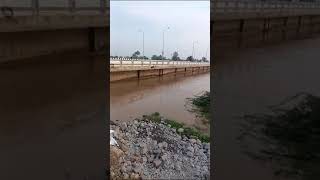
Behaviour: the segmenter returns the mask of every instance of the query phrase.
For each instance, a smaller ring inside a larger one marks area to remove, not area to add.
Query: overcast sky
[[[171,57],[174,51],[178,51],[180,57],[183,58],[192,55],[192,49],[193,41],[198,41],[195,44],[195,57],[200,58],[206,55],[206,50],[208,59],[210,56],[210,2],[208,1],[123,1],[110,1],[110,26],[111,56],[131,56],[136,50],[140,51],[142,56],[142,33],[138,30],[144,30],[144,47],[145,56],[151,57],[153,54],[160,55],[162,51],[162,32],[166,27],[170,27],[165,33],[165,57]]]

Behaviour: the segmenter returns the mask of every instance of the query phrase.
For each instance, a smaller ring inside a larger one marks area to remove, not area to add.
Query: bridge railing
[[[110,58],[110,66],[113,67],[132,66],[210,66],[210,63],[208,62],[200,62],[182,61],[163,60],[143,60],[139,59],[121,58]]]
[[[320,2],[299,2],[277,1],[239,1],[233,0],[235,1],[229,0],[213,0],[211,8],[211,12],[214,18],[233,16],[234,17],[245,17],[249,16],[253,17],[262,16],[280,16],[301,15],[320,15]]]
[[[81,14],[79,15],[100,14],[105,14],[109,13],[108,9],[109,5],[107,4],[107,0],[0,0],[0,17],[7,16],[28,16],[51,15],[60,15],[58,14],[68,15]]]

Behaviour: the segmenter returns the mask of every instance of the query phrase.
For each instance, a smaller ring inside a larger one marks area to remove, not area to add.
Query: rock
[[[184,132],[184,129],[183,128],[179,128],[177,131],[180,133]]]
[[[139,175],[135,173],[133,173],[130,175],[130,179],[139,179]]]
[[[152,152],[155,154],[156,154],[156,155],[161,153],[161,149],[156,149]]]
[[[181,170],[181,166],[180,163],[176,163],[178,164],[175,164],[175,169],[179,171]]]
[[[194,153],[194,148],[192,146],[188,146],[187,149],[189,152]]]
[[[148,158],[148,162],[153,162],[154,158],[154,155],[150,155]]]
[[[127,127],[127,125],[124,121],[124,123],[122,123],[120,127],[122,131],[126,131]]]
[[[126,167],[126,172],[131,172],[132,171],[132,167],[133,166],[129,165],[127,166]]]
[[[190,142],[194,144],[195,143],[198,141],[194,139],[189,139]]]
[[[147,158],[145,157],[141,158],[143,159],[143,163],[146,163],[147,162]]]
[[[141,166],[135,166],[133,169],[134,172],[137,173],[141,173],[141,168],[142,170]]]
[[[124,166],[122,166],[120,171],[123,173],[124,173],[128,172],[126,167]]]
[[[201,140],[197,139],[196,141],[198,142],[196,143],[200,145],[201,144]]]
[[[166,125],[170,128],[171,128],[171,125],[170,124]]]
[[[208,143],[204,143],[203,146],[204,149],[207,150],[210,148],[210,144]]]
[[[186,154],[188,155],[186,156],[192,157],[194,154],[191,152],[189,150]]]
[[[161,156],[161,158],[163,161],[167,160],[167,156],[168,158],[167,154],[165,154]]]
[[[167,142],[163,142],[163,144],[162,142],[163,148],[167,148],[168,147],[168,143]]]
[[[129,179],[129,175],[126,173],[123,174],[123,179],[125,180]]]
[[[143,147],[142,148],[141,153],[143,154],[147,154],[148,150],[146,146],[145,146]]]
[[[154,166],[157,168],[161,165],[162,161],[158,159],[157,159],[153,161]]]

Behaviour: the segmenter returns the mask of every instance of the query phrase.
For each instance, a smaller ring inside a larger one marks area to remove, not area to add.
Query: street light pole
[[[197,41],[193,41],[193,45],[192,54],[192,58],[195,59],[194,56],[194,44],[198,42]]]
[[[139,30],[139,32],[142,32],[142,39],[143,51],[142,49],[143,55],[143,60],[145,56],[144,55],[144,31],[143,30]]]
[[[163,32],[163,40],[162,53],[162,61],[164,58],[164,34],[166,30],[169,30],[169,27],[166,28],[168,29],[164,29]]]

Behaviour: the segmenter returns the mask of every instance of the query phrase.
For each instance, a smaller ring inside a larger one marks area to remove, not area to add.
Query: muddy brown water
[[[187,104],[186,98],[191,98],[204,92],[210,90],[210,76],[209,72],[193,74],[189,73],[182,73],[165,75],[160,77],[153,77],[141,79],[126,80],[110,83],[110,114],[111,120],[130,121],[136,118],[142,117],[142,115],[158,112],[165,117],[181,122],[189,126],[194,126],[200,123],[201,125],[201,120],[197,119],[195,114],[188,111],[189,107],[185,105]],[[202,125],[200,127],[203,132],[209,132],[208,126]]]
[[[232,53],[218,58],[214,65],[215,69],[212,78],[212,86],[214,93],[213,111],[214,129],[213,133],[214,145],[214,162],[215,172],[213,176],[214,179],[257,179],[261,180],[282,179],[286,179],[285,177],[275,176],[273,172],[274,166],[268,163],[262,163],[248,157],[242,150],[241,145],[237,138],[241,131],[238,116],[257,113],[265,113],[269,112],[266,106],[278,104],[286,98],[293,96],[300,92],[307,92],[319,96],[320,94],[320,85],[319,81],[320,73],[319,69],[320,63],[320,38],[315,39],[311,39],[292,41],[276,45],[260,48],[254,48]],[[254,146],[260,146],[256,144]]]
[[[103,57],[84,55],[77,53],[47,56],[25,60],[23,62],[0,65],[0,160],[0,179],[6,180],[27,179],[46,179],[51,180],[78,179],[104,179],[105,173],[106,140],[104,135],[106,123],[106,107],[105,62]]]

